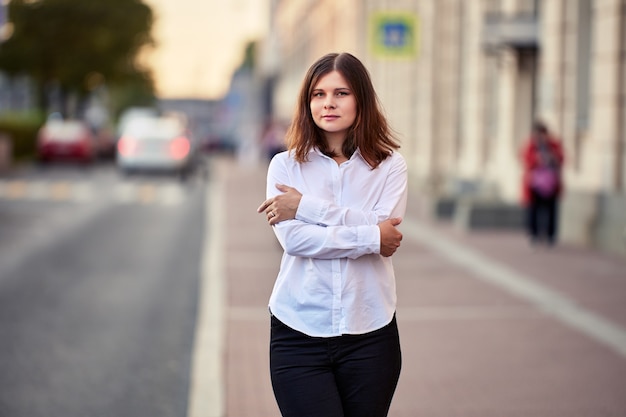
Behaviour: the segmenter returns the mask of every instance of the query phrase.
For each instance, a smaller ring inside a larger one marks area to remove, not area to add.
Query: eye
[[[312,97],[321,97],[325,94],[323,92],[319,91],[312,93]]]

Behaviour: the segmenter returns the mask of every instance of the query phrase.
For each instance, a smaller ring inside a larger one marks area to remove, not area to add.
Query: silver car
[[[191,168],[192,156],[192,142],[189,131],[182,118],[173,116],[137,117],[127,123],[117,144],[117,165],[123,172],[128,173],[139,171],[153,171],[170,172],[180,174],[183,179]]]

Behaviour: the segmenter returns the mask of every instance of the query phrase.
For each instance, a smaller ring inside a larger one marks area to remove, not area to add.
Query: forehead
[[[349,88],[349,85],[343,76],[338,72],[338,71],[334,70],[322,76],[321,76],[317,83],[313,87],[313,89],[330,89],[345,88]]]

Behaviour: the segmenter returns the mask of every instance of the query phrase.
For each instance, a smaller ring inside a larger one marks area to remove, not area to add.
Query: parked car
[[[92,162],[95,156],[95,138],[87,124],[78,120],[64,120],[56,118],[50,118],[40,129],[38,133],[37,144],[37,156],[40,161],[45,162],[56,160],[66,160],[79,161],[84,163],[88,163]]]
[[[147,118],[154,118],[159,116],[159,113],[157,109],[152,107],[130,107],[125,110],[121,115],[118,122],[117,127],[116,135],[118,140],[124,132],[132,121],[136,119]]]
[[[192,167],[192,158],[193,152],[190,134],[183,121],[177,117],[168,116],[150,117],[146,116],[132,119],[126,126],[117,144],[117,165],[126,174],[138,171],[150,171],[169,172],[178,174],[184,179]]]
[[[207,134],[199,143],[200,148],[204,153],[209,154],[213,154],[236,155],[238,146],[234,139],[225,135],[221,136],[214,134]]]

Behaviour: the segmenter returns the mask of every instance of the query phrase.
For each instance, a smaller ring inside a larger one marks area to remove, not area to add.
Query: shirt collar
[[[348,161],[351,161],[357,158],[357,157],[361,159],[363,162],[369,166],[369,164],[365,158],[361,155],[360,148],[357,148],[354,153]],[[324,158],[330,159],[332,159],[323,153],[321,151],[316,145],[310,152],[314,153]]]

